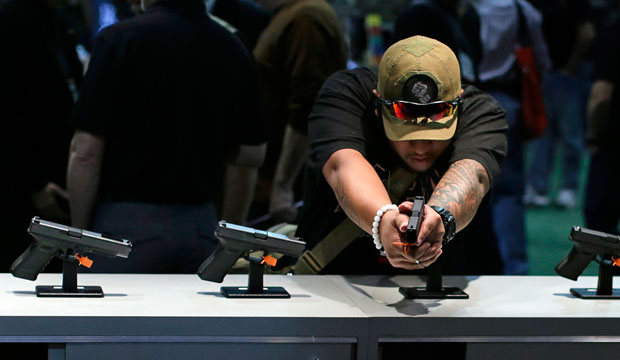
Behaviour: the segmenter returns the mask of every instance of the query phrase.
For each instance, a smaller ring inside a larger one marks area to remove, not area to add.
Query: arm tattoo
[[[359,216],[353,211],[349,198],[346,194],[343,186],[340,181],[336,187],[335,186],[334,192],[340,206],[344,211],[349,218],[353,222],[360,227],[362,227]]]
[[[474,160],[468,159],[464,159],[453,163],[442,177],[434,190],[428,205],[432,205],[442,207],[450,211],[455,216],[458,231],[467,226],[474,216],[482,200],[490,188],[490,182],[487,172],[481,164]]]

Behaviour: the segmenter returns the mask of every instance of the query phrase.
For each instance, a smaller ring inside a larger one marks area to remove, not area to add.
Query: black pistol
[[[411,244],[416,243],[418,238],[418,234],[422,223],[424,218],[424,208],[425,202],[424,197],[420,196],[415,196],[413,203],[412,213],[409,219],[406,231],[406,241]]]
[[[216,229],[215,234],[219,241],[217,248],[202,264],[197,271],[198,276],[203,280],[221,283],[228,272],[239,258],[248,254],[252,251],[262,250],[268,253],[277,253],[297,257],[301,255],[305,249],[305,242],[298,238],[289,238],[284,235],[255,229],[220,221]]]
[[[606,255],[620,258],[620,236],[583,228],[579,226],[574,226],[571,230],[569,238],[573,243],[573,247],[567,256],[555,268],[556,273],[563,277],[573,280],[577,279],[588,265],[597,255],[604,256]]]
[[[62,258],[70,256],[69,251],[81,254],[88,253],[99,254],[114,257],[127,258],[133,245],[127,240],[110,238],[101,234],[43,220],[35,216],[31,221],[28,232],[34,239],[29,248],[15,260],[10,269],[11,274],[16,277],[31,280],[36,280],[38,275],[55,255]]]

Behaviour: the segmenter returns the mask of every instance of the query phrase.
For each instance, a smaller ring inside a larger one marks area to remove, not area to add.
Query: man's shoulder
[[[142,15],[127,19],[119,21],[115,23],[105,27],[101,28],[96,37],[100,39],[113,39],[121,37],[130,37],[141,30],[145,23]]]

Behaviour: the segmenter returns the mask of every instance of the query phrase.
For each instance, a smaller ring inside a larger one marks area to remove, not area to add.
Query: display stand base
[[[427,279],[427,283],[425,287],[400,287],[399,292],[409,299],[469,299],[469,295],[459,288],[455,287],[443,287],[442,282],[442,267],[440,263],[434,263],[428,268]]]
[[[63,278],[62,286],[46,285],[35,287],[36,295],[38,297],[86,297],[91,298],[104,297],[104,294],[100,286],[77,286],[77,269],[78,263],[71,253],[61,257],[63,264]]]
[[[426,287],[399,287],[399,292],[409,299],[469,299],[469,295],[463,291],[459,288],[453,287],[444,287],[438,290],[430,290]]]
[[[616,299],[620,300],[620,289],[612,289],[612,294],[597,294],[597,289],[591,288],[571,288],[570,293],[576,297],[584,299]]]
[[[64,290],[62,286],[36,286],[35,288],[37,297],[104,297],[104,294],[100,286],[78,286],[77,288],[70,290]]]
[[[228,298],[290,298],[290,294],[282,287],[263,287],[262,292],[258,291],[250,291],[248,287],[221,287],[221,291],[222,295]]]

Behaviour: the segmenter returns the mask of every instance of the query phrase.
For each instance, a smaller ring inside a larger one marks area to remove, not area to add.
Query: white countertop
[[[333,276],[329,279],[343,291],[370,317],[414,317],[502,318],[620,318],[620,300],[585,300],[577,298],[570,294],[570,288],[596,288],[597,276],[581,276],[577,282],[554,276],[494,276],[471,277],[444,276],[442,286],[454,286],[462,289],[469,295],[469,299],[450,299],[434,300],[406,299],[398,291],[398,287],[425,286],[425,282],[417,277],[406,276],[382,277],[345,277]]]
[[[324,318],[412,317],[503,318],[620,318],[620,300],[585,300],[576,298],[569,293],[569,289],[575,287],[596,287],[597,278],[593,276],[582,276],[575,282],[555,276],[518,276],[444,277],[443,286],[457,286],[469,294],[470,299],[416,300],[405,299],[398,291],[398,286],[426,286],[420,278],[411,276],[349,276],[294,276],[264,275],[264,286],[283,286],[291,295],[291,299],[229,299],[220,295],[220,286],[247,286],[248,275],[227,275],[222,284],[204,281],[194,275],[78,274],[78,286],[97,285],[102,287],[105,294],[104,298],[37,298],[34,291],[36,285],[61,285],[62,274],[40,274],[36,282],[16,278],[8,274],[0,274],[0,316],[63,316],[146,317],[291,317]]]
[[[40,274],[35,282],[16,278],[9,274],[0,274],[0,316],[56,316],[149,317],[312,317],[365,318],[366,314],[361,310],[341,291],[331,282],[320,277],[304,276],[284,276],[264,275],[264,286],[283,286],[291,295],[291,299],[231,299],[223,297],[220,293],[220,286],[247,286],[248,275],[227,275],[221,284],[201,280],[197,275],[146,275],[124,274],[78,274],[78,286],[98,285],[102,287],[105,297],[101,298],[44,298],[35,296],[35,285],[62,285],[62,274]]]

